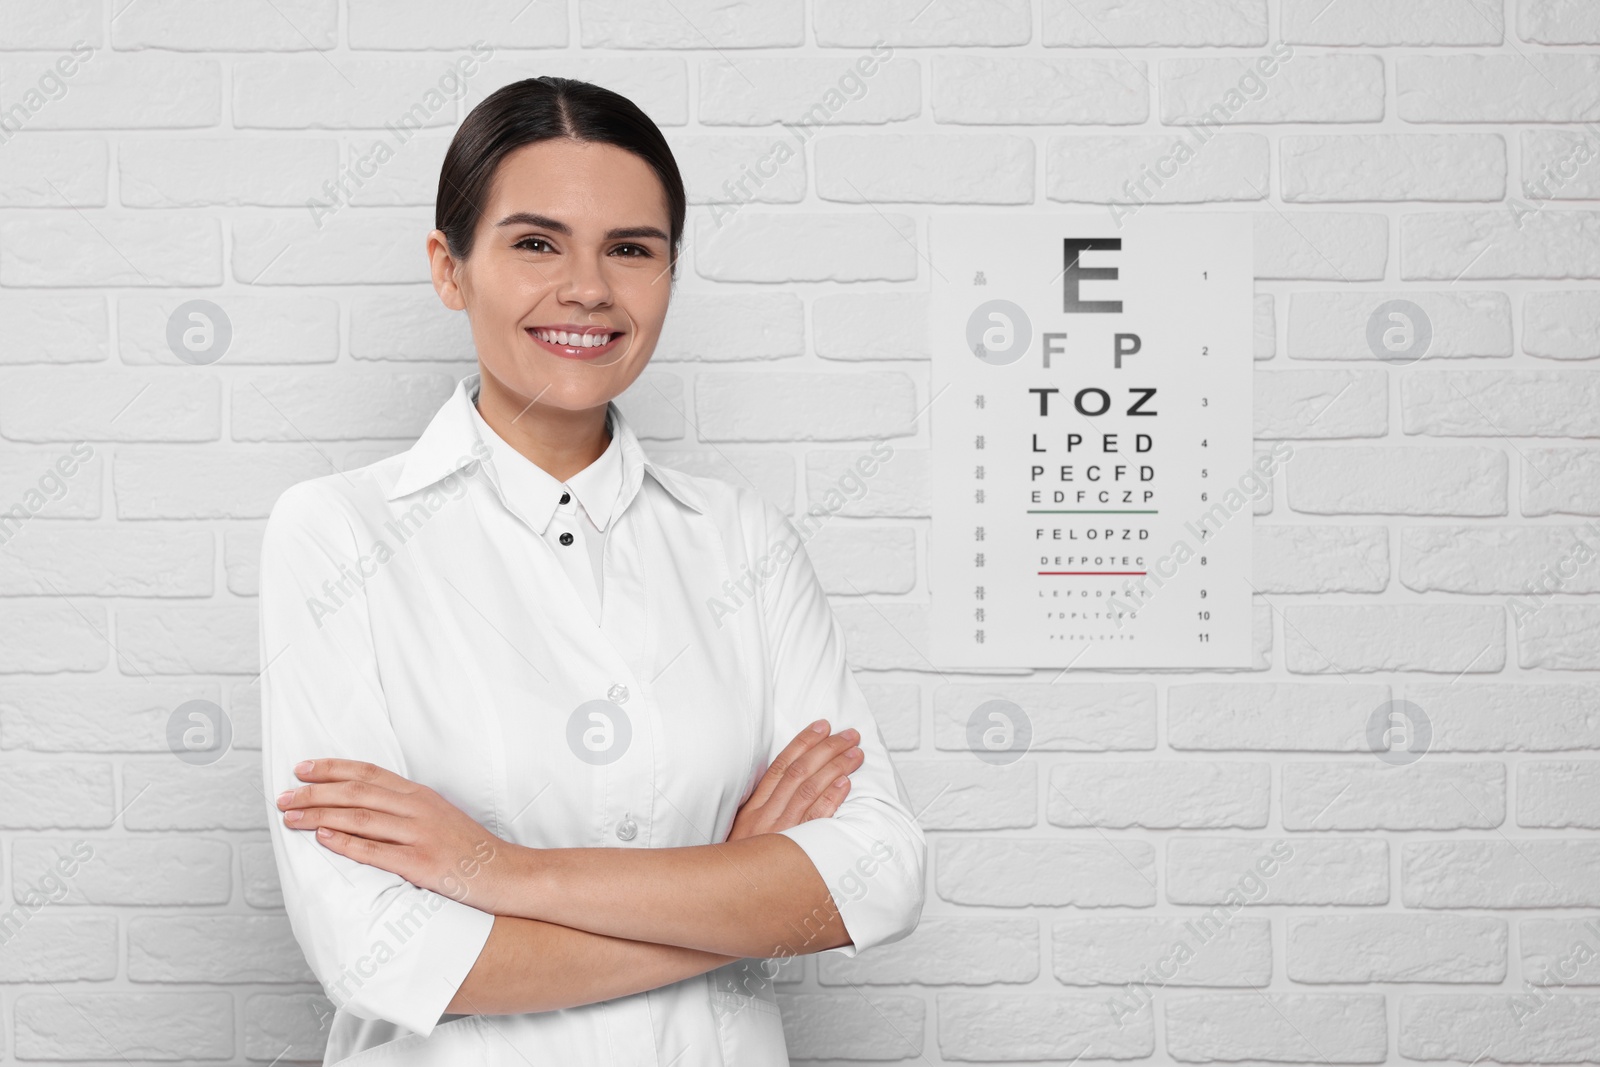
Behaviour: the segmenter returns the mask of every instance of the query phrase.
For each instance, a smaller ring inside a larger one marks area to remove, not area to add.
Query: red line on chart
[[[1148,574],[1144,571],[1112,572],[1078,571],[1039,571],[1037,575],[1060,575],[1083,576],[1118,575],[1138,576]]]

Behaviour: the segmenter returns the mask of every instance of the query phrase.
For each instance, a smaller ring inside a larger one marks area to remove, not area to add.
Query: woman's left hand
[[[432,789],[371,763],[324,757],[296,765],[296,777],[309,784],[285,791],[275,801],[290,829],[314,830],[320,844],[353,860],[394,873],[413,884],[492,913],[515,848],[488,831]]]

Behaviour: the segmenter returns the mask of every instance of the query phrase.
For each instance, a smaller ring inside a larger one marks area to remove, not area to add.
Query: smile
[[[538,345],[548,351],[564,358],[584,360],[590,360],[611,352],[624,333],[563,331],[544,329],[528,328],[524,331]]]

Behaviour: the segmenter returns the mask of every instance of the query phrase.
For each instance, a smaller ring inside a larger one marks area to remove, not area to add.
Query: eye
[[[536,243],[548,246],[550,244],[544,238],[530,235],[515,242],[512,247],[520,249],[526,249],[530,251],[536,251],[538,250],[526,247],[531,243]]]
[[[636,250],[638,254],[625,256],[625,258],[650,258],[651,252],[642,246],[635,244],[618,245],[618,250],[623,249],[632,249]]]

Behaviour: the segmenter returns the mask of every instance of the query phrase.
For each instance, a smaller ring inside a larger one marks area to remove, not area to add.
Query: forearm
[[[600,935],[549,922],[497,915],[483,949],[446,1010],[464,1014],[506,1014],[557,1010],[606,1000],[657,988],[711,970],[740,958],[700,950]]]
[[[762,958],[813,953],[848,943],[850,938],[827,887],[802,848],[782,834],[768,833],[714,845],[636,849],[614,848],[518,849],[495,913],[540,920],[608,936],[723,954],[738,958]]]

